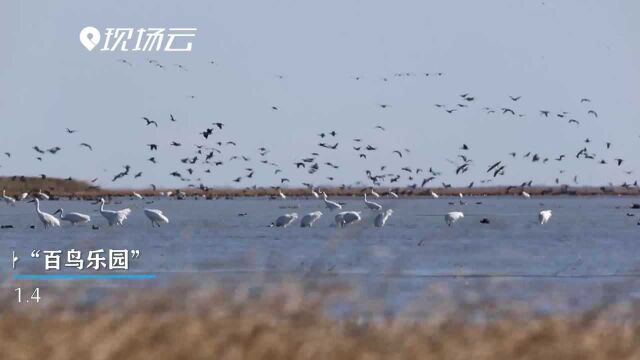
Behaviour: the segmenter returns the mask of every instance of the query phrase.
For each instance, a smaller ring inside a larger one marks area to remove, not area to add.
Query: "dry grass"
[[[38,177],[27,177],[15,176],[13,177],[0,177],[0,189],[5,189],[8,195],[15,196],[24,192],[33,193],[40,189],[44,192],[57,197],[93,199],[98,197],[129,196],[135,191],[145,196],[157,195],[160,191],[177,193],[178,189],[128,189],[103,189],[85,181],[54,178],[42,179]],[[523,189],[519,187],[493,186],[494,187],[454,188],[394,188],[393,191],[402,196],[428,196],[432,190],[443,196],[456,196],[460,193],[469,196],[502,195],[518,195]],[[628,188],[616,187],[580,187],[558,186],[553,187],[535,186],[526,188],[527,192],[534,196],[547,195],[565,195],[584,196],[607,195],[640,195],[640,189],[633,187]],[[270,187],[253,187],[251,188],[211,188],[204,190],[191,188],[180,190],[189,195],[202,195],[208,198],[277,196],[277,190]],[[321,187],[329,196],[360,196],[370,188],[362,187],[328,187]],[[289,196],[310,197],[311,193],[307,188],[286,188],[282,190]],[[375,189],[381,194],[387,194],[391,189],[389,187]]]
[[[640,359],[640,322],[636,320],[639,309],[599,309],[573,316],[531,316],[514,312],[484,321],[469,322],[469,310],[463,307],[444,311],[428,318],[410,320],[400,317],[364,322],[352,317],[336,319],[327,316],[324,306],[341,293],[324,289],[310,291],[295,285],[286,285],[257,297],[243,291],[197,290],[184,287],[165,291],[131,290],[99,305],[86,308],[63,306],[59,304],[17,305],[13,299],[3,299],[0,320],[0,359],[88,359],[158,359],[398,359],[624,359]],[[70,293],[65,291],[55,296],[69,299]]]
[[[15,195],[20,194],[25,192],[30,193],[38,192],[39,190],[50,193],[59,194],[70,194],[80,192],[96,191],[98,188],[84,181],[55,178],[49,178],[43,179],[39,177],[31,177],[15,176],[13,177],[0,177],[0,189],[6,190],[7,194]]]

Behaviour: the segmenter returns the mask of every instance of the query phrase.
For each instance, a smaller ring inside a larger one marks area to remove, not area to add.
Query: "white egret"
[[[60,221],[54,216],[48,213],[44,212],[40,211],[39,201],[37,198],[28,202],[35,202],[36,206],[36,211],[39,218],[44,225],[45,229],[49,227],[49,226],[56,227],[60,227]]]
[[[323,196],[323,200],[326,205],[326,207],[330,209],[332,211],[338,209],[342,209],[342,206],[336,202],[328,200],[325,192],[322,192]]]
[[[446,222],[448,226],[450,226],[457,221],[462,218],[464,218],[464,214],[461,212],[456,211],[454,212],[449,212],[449,213],[445,215],[445,222]]]
[[[156,226],[160,227],[160,223],[164,223],[168,225],[169,221],[168,217],[164,215],[162,211],[157,209],[146,209],[145,207],[144,212],[145,214],[152,224],[152,227]]]
[[[100,211],[101,215],[107,219],[109,226],[117,225],[121,226],[131,212],[131,209],[127,208],[115,211],[113,210],[105,210],[104,207],[105,201],[103,197],[95,204],[100,203]]]
[[[61,220],[70,222],[73,225],[77,224],[81,224],[90,222],[91,219],[89,215],[81,214],[82,213],[73,212],[66,214],[65,214],[63,209],[61,208],[54,212],[54,215],[58,213],[60,214],[59,216]]]
[[[464,197],[462,193],[457,194],[459,195],[459,198],[463,198]]]
[[[430,196],[435,199],[438,199],[439,197],[439,195],[433,191],[431,189],[430,191]]]
[[[377,198],[381,197],[380,196],[372,187],[371,190],[371,195],[372,195]]]
[[[291,213],[283,215],[277,218],[275,222],[271,224],[273,225],[271,226],[281,227],[285,228],[298,218],[298,214],[294,212],[295,213]]]
[[[352,211],[345,211],[338,213],[335,217],[335,221],[338,226],[343,227],[346,225],[352,224],[360,221],[361,219],[360,212]]]
[[[21,201],[25,200],[29,195],[27,192],[25,192],[21,194],[18,199]]]
[[[398,198],[399,197],[395,192],[391,191],[389,191],[389,195],[394,198]]]
[[[539,212],[538,219],[541,225],[545,224],[549,221],[552,216],[552,210],[544,210]]]
[[[280,198],[285,199],[287,198],[285,194],[279,189],[278,192],[278,196],[279,194]]]
[[[317,199],[319,198],[319,194],[315,191],[313,190],[315,189],[311,188],[311,192],[313,196]]]
[[[13,197],[7,196],[4,189],[3,190],[2,195],[2,199],[5,203],[10,204],[14,204],[16,201]]]
[[[367,195],[365,192],[364,197],[364,202],[367,207],[372,210],[379,211],[383,208],[382,207],[380,204],[370,201],[367,200]]]
[[[317,211],[307,214],[301,218],[301,227],[312,227],[313,225],[323,214],[321,211]]]
[[[136,192],[134,192],[132,193],[133,197],[134,197],[138,199],[143,199],[143,196]]]
[[[378,214],[375,219],[374,224],[377,227],[381,227],[385,226],[386,223],[389,218],[393,213],[393,209],[387,209],[387,210]]]
[[[40,188],[38,192],[38,193],[35,194],[35,197],[41,200],[49,200],[50,197],[45,193],[44,194]]]
[[[531,195],[525,191],[522,191],[521,194],[524,198],[528,198],[527,199],[531,197]]]

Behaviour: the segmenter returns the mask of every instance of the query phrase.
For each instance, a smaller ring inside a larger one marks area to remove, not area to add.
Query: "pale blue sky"
[[[498,0],[494,1],[233,1],[61,1],[50,2],[4,1],[0,15],[0,114],[3,125],[0,134],[0,152],[12,152],[10,159],[0,154],[0,175],[39,174],[90,179],[98,176],[100,185],[142,187],[152,183],[165,186],[186,185],[167,175],[174,170],[186,173],[178,159],[192,155],[194,144],[212,144],[219,140],[236,140],[238,148],[224,147],[218,158],[227,164],[204,175],[204,165],[192,166],[205,185],[231,185],[233,178],[246,174],[245,167],[255,168],[254,178],[239,185],[276,185],[282,175],[292,179],[291,186],[306,181],[324,185],[332,175],[336,184],[364,181],[364,170],[386,164],[392,173],[405,166],[443,171],[442,181],[460,185],[486,178],[485,169],[499,159],[508,165],[498,183],[519,183],[531,179],[536,183],[551,184],[562,168],[561,182],[569,184],[576,173],[581,184],[619,183],[640,178],[640,107],[637,99],[640,92],[640,2],[579,0],[553,1]],[[198,27],[192,53],[126,53],[88,52],[77,39],[81,28],[91,25],[101,29],[108,27]],[[342,167],[336,171],[325,166],[313,177],[292,164],[313,151],[321,152],[320,162],[330,161]],[[455,160],[462,142],[469,145],[474,163],[468,173],[458,177],[446,159]],[[338,130],[339,151],[317,148],[317,132]],[[449,115],[433,105],[439,103],[453,107],[462,101],[458,95],[468,92],[476,98],[469,109]],[[543,165],[520,159],[528,151],[552,158],[565,153],[568,161]],[[364,162],[351,147],[355,137],[380,148]],[[581,120],[579,128],[555,117],[546,119],[537,114],[540,109],[571,112],[567,117]],[[257,147],[270,148],[269,160],[280,164],[284,174],[274,175],[272,167],[258,163]],[[608,166],[574,158],[588,136],[588,151],[609,162]],[[114,184],[110,179],[125,163],[144,175],[140,178],[127,177]],[[527,115],[522,118],[484,113],[484,105],[499,109],[505,105]],[[207,141],[199,134],[215,120],[228,125]],[[45,148],[60,146],[63,151],[36,161],[35,145]],[[252,163],[228,162],[231,155],[250,155]],[[412,151],[400,161],[392,150],[409,147]],[[144,126],[143,115],[160,122],[159,129]],[[161,151],[151,154],[144,144],[158,142]],[[163,71],[146,62],[154,58],[167,67]],[[93,153],[77,147],[81,141],[94,145]],[[174,140],[186,145],[179,149],[169,149],[168,143]],[[425,72],[444,72],[442,78],[424,77]],[[621,168],[611,164],[617,156],[626,159]],[[412,72],[417,76],[394,78],[396,72]],[[599,113],[598,120],[585,114],[591,108]],[[144,160],[153,155],[159,160],[156,166]],[[519,102],[512,102],[507,95],[522,95]],[[75,135],[65,134],[65,127],[79,130]],[[584,96],[593,100],[589,105],[579,103]],[[384,133],[374,129],[375,124],[388,128]],[[506,155],[513,150],[519,154],[516,160]],[[174,63],[183,64],[189,71],[180,71]],[[606,140],[614,143],[610,150],[604,149]],[[126,58],[133,67],[115,61]],[[179,120],[170,124],[169,112]],[[377,104],[393,105],[381,110]],[[403,175],[402,185],[410,183]]]

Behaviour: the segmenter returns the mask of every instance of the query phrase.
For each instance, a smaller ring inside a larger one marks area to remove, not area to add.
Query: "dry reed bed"
[[[59,302],[35,305],[18,305],[8,296],[0,301],[3,310],[0,316],[0,359],[20,359],[120,359],[366,359],[635,359],[640,358],[640,307],[630,306],[623,308],[603,307],[576,315],[556,316],[536,316],[511,309],[495,316],[496,304],[445,308],[428,318],[384,317],[364,322],[355,317],[333,318],[326,315],[326,302],[346,294],[343,290],[316,289],[308,290],[296,285],[285,285],[259,296],[252,296],[243,291],[201,290],[185,287],[162,290],[129,291],[90,307],[67,306]],[[490,320],[468,321],[477,313],[486,313]],[[73,293],[65,289],[55,296],[68,299]]]
[[[8,195],[15,196],[24,192],[33,193],[40,189],[44,192],[56,197],[71,198],[94,199],[100,197],[114,197],[131,196],[134,190],[144,196],[158,195],[162,191],[171,191],[175,193],[179,190],[184,192],[188,195],[203,195],[208,198],[276,196],[278,191],[271,187],[233,188],[218,187],[204,190],[191,188],[187,189],[138,189],[103,189],[85,181],[54,178],[23,177],[18,176],[14,177],[0,177],[0,189],[5,189]],[[522,187],[490,186],[485,187],[463,188],[452,187],[448,188],[393,188],[393,191],[402,196],[428,196],[432,190],[441,195],[448,196],[456,196],[461,193],[467,196],[506,195],[518,195],[522,191]],[[640,189],[633,187],[628,188],[616,187],[578,187],[558,186],[552,187],[534,186],[525,188],[527,192],[534,196],[545,195],[565,195],[584,196],[607,195],[640,195]],[[329,186],[320,188],[331,196],[360,196],[370,188],[363,187],[336,187]],[[308,188],[284,188],[283,190],[287,195],[297,197],[307,197],[312,196]],[[380,194],[387,194],[392,188],[375,188]]]

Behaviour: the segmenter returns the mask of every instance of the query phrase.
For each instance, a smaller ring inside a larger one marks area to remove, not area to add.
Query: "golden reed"
[[[523,359],[539,360],[560,359],[640,359],[640,307],[629,305],[625,307],[604,306],[570,315],[536,315],[511,309],[495,316],[496,304],[476,305],[472,308],[462,306],[441,311],[430,309],[431,316],[373,316],[364,320],[361,315],[332,316],[327,313],[327,303],[350,295],[345,289],[306,289],[298,285],[286,284],[254,294],[250,288],[232,290],[204,289],[182,286],[163,289],[137,289],[117,290],[108,298],[95,303],[82,305],[87,290],[75,288],[59,289],[54,295],[49,288],[45,294],[51,301],[36,305],[18,305],[10,294],[0,299],[2,307],[0,318],[0,360],[49,359],[53,360],[222,359],[280,360],[287,359],[450,359],[454,360]],[[5,284],[3,293],[10,293],[9,286]],[[78,300],[71,306],[67,300],[72,298]],[[486,314],[481,321],[478,314]]]

